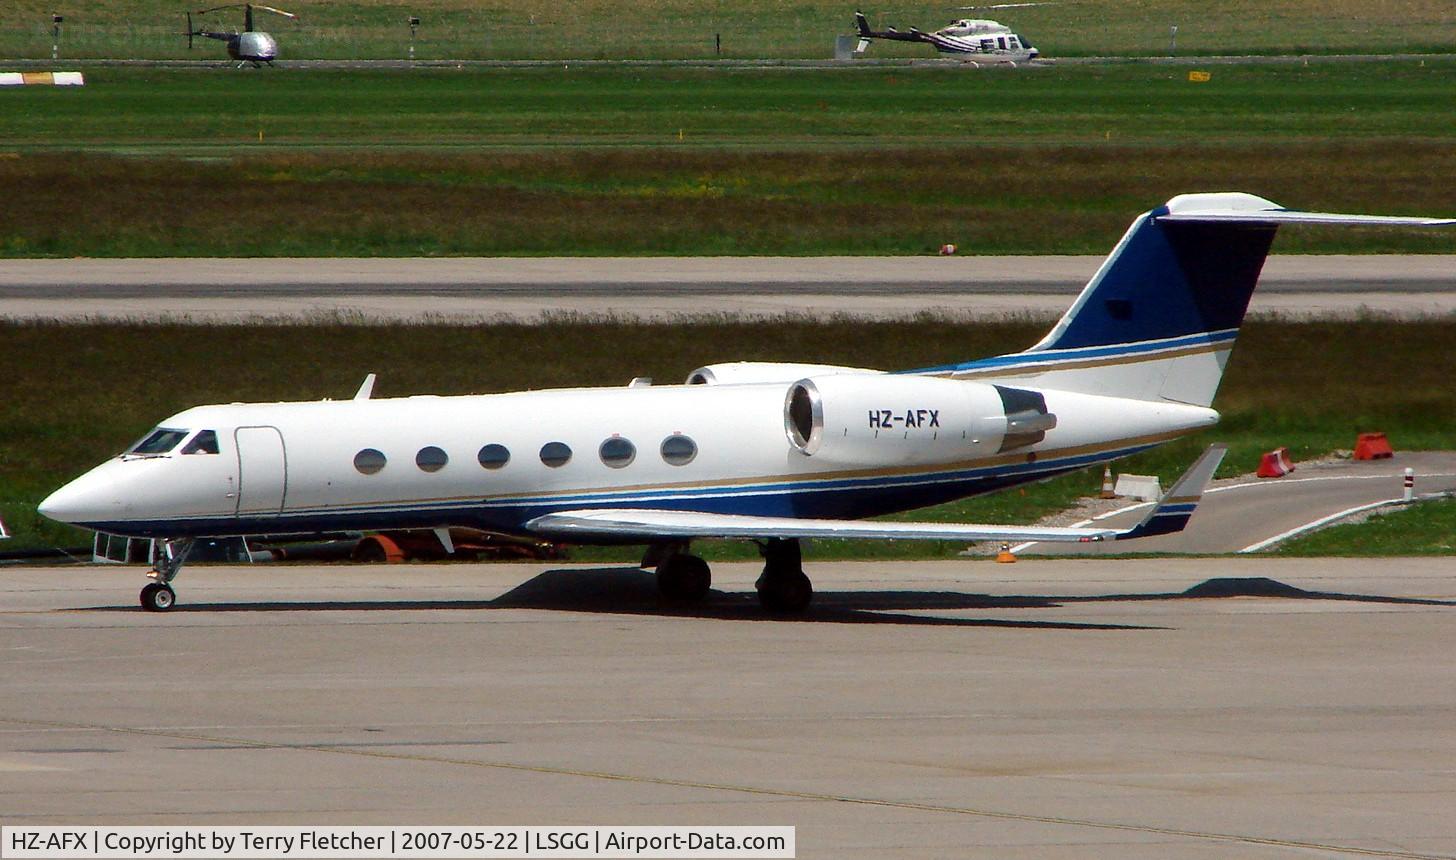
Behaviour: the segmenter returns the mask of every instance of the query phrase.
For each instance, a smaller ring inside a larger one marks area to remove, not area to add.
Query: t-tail
[[[1279,224],[1398,226],[1442,226],[1456,224],[1456,219],[1349,215],[1289,210],[1263,198],[1243,193],[1182,194],[1137,218],[1067,312],[1040,342],[1020,353],[921,371],[960,378],[1005,380],[1032,387],[1205,406],[1212,403]]]

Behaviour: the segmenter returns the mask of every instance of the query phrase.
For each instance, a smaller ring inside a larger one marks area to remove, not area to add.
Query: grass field
[[[283,58],[403,58],[409,45],[408,15],[422,18],[417,43],[418,58],[706,58],[715,56],[715,34],[722,36],[723,57],[810,58],[831,56],[834,34],[849,33],[854,5],[822,0],[720,2],[716,0],[643,0],[629,4],[584,0],[565,5],[544,0],[352,0],[287,0],[283,7],[301,16],[297,22],[260,14],[258,26],[280,38]],[[865,8],[877,26],[938,28],[954,17],[987,13],[1012,26],[1050,56],[1168,53],[1170,26],[1177,25],[1178,53],[1208,54],[1448,51],[1456,44],[1456,15],[1440,0],[1243,0],[1214,4],[1183,0],[1082,0],[1035,7],[964,13],[953,6],[919,2]],[[36,0],[11,0],[0,19],[0,57],[50,57],[52,11],[66,14],[61,43],[62,57],[187,57],[182,6],[157,0],[98,0],[71,6]],[[882,44],[870,49],[874,56],[932,55],[929,47]],[[227,30],[241,24],[240,12],[208,17],[214,29]],[[220,44],[203,42],[190,57],[223,56]]]
[[[1398,509],[1388,509],[1365,522],[1337,525],[1291,541],[1278,548],[1280,555],[1303,556],[1332,556],[1456,555],[1456,500],[1446,499]]]
[[[1136,212],[1186,190],[1247,189],[1292,206],[1365,213],[1456,213],[1456,185],[1431,178],[1456,175],[1455,62],[1429,64],[1221,67],[1209,84],[1190,84],[1181,72],[1151,67],[1081,67],[1010,73],[931,69],[828,72],[578,69],[426,71],[316,71],[255,75],[196,70],[97,69],[83,90],[33,88],[7,93],[0,129],[0,256],[926,253],[950,241],[973,253],[1106,252]],[[1280,252],[1452,252],[1456,237],[1428,232],[1299,230],[1280,238]]]
[[[258,326],[5,324],[0,330],[0,399],[7,407],[0,429],[0,514],[16,535],[11,547],[83,543],[85,536],[39,519],[33,508],[48,491],[117,451],[174,411],[202,403],[348,396],[366,371],[382,372],[376,396],[470,393],[583,384],[618,385],[637,375],[674,381],[701,364],[725,360],[789,360],[903,368],[1017,350],[1038,339],[1044,325],[1015,322],[975,325],[928,319],[905,323],[773,321],[756,322],[715,321],[669,326],[621,322],[566,321],[546,326]],[[1253,323],[1246,326],[1216,405],[1225,415],[1220,428],[1125,462],[1123,469],[1171,476],[1184,468],[1202,446],[1218,439],[1232,444],[1222,474],[1251,472],[1261,451],[1287,444],[1299,460],[1351,445],[1358,430],[1381,429],[1403,450],[1452,448],[1456,439],[1449,417],[1456,413],[1449,346],[1456,338],[1456,321],[1435,322]],[[1046,484],[918,512],[915,517],[988,522],[1029,522],[1100,488],[1100,472],[1079,473]],[[829,543],[816,554],[947,555],[963,547],[912,543],[845,546]]]

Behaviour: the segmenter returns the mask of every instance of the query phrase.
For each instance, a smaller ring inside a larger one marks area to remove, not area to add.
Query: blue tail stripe
[[[1160,221],[1157,216],[1167,213],[1160,208],[1144,216],[1129,233],[1100,274],[1050,340],[1039,345],[1038,350],[1079,348],[1150,341],[1239,328],[1276,230],[1274,224]]]

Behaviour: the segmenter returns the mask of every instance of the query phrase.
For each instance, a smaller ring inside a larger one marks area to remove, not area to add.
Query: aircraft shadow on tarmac
[[[945,591],[888,590],[876,591],[817,591],[811,608],[805,615],[774,615],[763,612],[754,593],[711,591],[703,602],[684,606],[665,603],[659,595],[653,574],[639,568],[548,569],[493,600],[331,601],[295,601],[179,604],[173,612],[334,611],[343,610],[453,610],[540,609],[625,615],[641,615],[787,623],[846,623],[1082,630],[1158,630],[1159,626],[1022,619],[989,619],[906,614],[913,611],[1056,608],[1067,604],[1204,599],[1243,596],[1433,606],[1456,606],[1456,601],[1310,591],[1263,577],[1210,579],[1181,592],[1123,593],[1089,595],[993,595]],[[119,607],[95,607],[106,611]]]

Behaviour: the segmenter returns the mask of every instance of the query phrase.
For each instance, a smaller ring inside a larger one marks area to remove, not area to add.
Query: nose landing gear
[[[141,606],[144,610],[157,612],[168,611],[175,605],[176,595],[170,583],[177,576],[193,544],[191,539],[162,541],[158,548],[154,569],[147,574],[155,581],[148,584],[141,590],[139,597]]]

